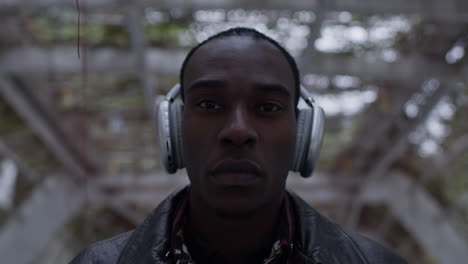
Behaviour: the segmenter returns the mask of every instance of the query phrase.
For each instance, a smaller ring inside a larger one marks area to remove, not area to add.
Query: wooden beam
[[[39,175],[22,161],[20,157],[19,158],[13,150],[11,150],[0,138],[0,157],[2,156],[11,160],[15,162],[19,169],[21,174],[27,178],[30,181],[34,182],[39,180],[40,179]]]
[[[435,158],[434,166],[430,168],[426,168],[424,175],[423,173],[422,183],[426,184],[440,174],[441,176],[448,180],[453,173],[452,172],[453,164],[460,161],[468,152],[468,134],[464,134],[456,139],[449,147],[445,152],[438,154],[436,160]]]
[[[142,9],[137,7],[129,7],[128,10],[126,27],[129,33],[131,48],[133,54],[135,67],[134,67],[136,76],[138,76],[139,82],[145,96],[148,115],[153,122],[156,123],[156,114],[154,100],[156,97],[153,87],[153,79],[148,67],[148,62],[146,54],[147,48],[147,41],[144,29],[144,20],[143,22],[144,13]],[[153,134],[156,135],[157,131],[155,130]],[[153,125],[152,129],[156,129]]]
[[[399,120],[393,122],[393,126],[398,129],[398,136],[394,139],[390,139],[375,135],[375,138],[380,138],[381,142],[387,140],[391,145],[385,150],[385,154],[381,156],[369,170],[366,174],[363,182],[358,185],[356,189],[361,190],[365,188],[367,184],[375,179],[381,179],[386,173],[392,164],[398,157],[401,153],[405,151],[407,147],[409,134],[420,126],[427,118],[435,106],[443,96],[456,87],[455,85],[450,84],[444,87],[447,84],[441,84],[441,86],[435,88],[436,90],[427,96],[425,103],[419,106],[419,112],[418,116],[412,119],[397,121]],[[362,193],[358,191],[355,199],[353,199],[347,221],[347,226],[354,230],[357,226],[361,211],[364,205],[364,201],[362,198]],[[420,92],[424,91],[426,87],[421,87]]]
[[[444,1],[434,0],[416,1],[396,0],[392,1],[378,0],[330,0],[328,5],[332,11],[347,11],[361,15],[390,14],[394,14],[417,15],[425,19],[458,22],[468,21],[468,4],[463,0],[448,0]],[[159,9],[175,9],[191,11],[191,10],[210,9],[269,9],[280,10],[284,9],[297,11],[302,10],[316,10],[319,6],[319,0],[292,0],[288,1],[278,0],[267,0],[263,1],[255,0],[164,0],[157,1],[145,0],[133,0],[132,5],[143,7],[153,7]],[[33,9],[51,7],[75,7],[75,1],[51,0],[37,0],[33,1],[25,0],[0,0],[0,9]],[[120,0],[80,0],[81,4],[86,6],[90,9],[99,9],[120,8],[124,2]]]
[[[23,89],[10,80],[0,75],[0,95],[2,95],[4,99],[26,122],[35,133],[39,137],[55,156],[64,166],[77,181],[86,173],[82,163],[79,160],[75,151],[66,142],[61,133],[51,122],[40,108],[37,103],[33,102],[31,97],[26,94]]]
[[[443,62],[418,55],[406,56],[400,58],[396,61],[390,63],[378,58],[371,57],[370,55],[357,56],[349,55],[336,55],[316,52],[313,57],[302,57],[301,62],[302,68],[300,69],[302,74],[310,73],[326,75],[347,75],[356,76],[366,81],[373,81],[377,80],[385,82],[402,81],[420,81],[431,78],[436,78],[462,80],[459,74],[460,66],[450,65]],[[463,72],[468,73],[468,68],[466,65]]]
[[[46,243],[52,239],[74,215],[78,212],[85,200],[86,195],[83,188],[73,183],[64,175],[57,177],[49,177],[38,187],[33,192],[28,200],[24,202],[8,220],[0,231],[0,253],[3,263],[8,263],[25,264],[34,263],[35,258],[39,255]]]
[[[357,57],[353,56],[337,55],[316,52],[313,57],[305,59],[301,58],[300,62],[302,66],[300,70],[302,75],[310,73],[333,76],[338,75],[348,75],[360,77],[363,81],[386,81],[390,82],[399,81],[422,81],[429,78],[436,78],[455,81],[461,81],[464,76],[468,76],[468,65],[450,65],[420,56],[405,56],[392,63],[377,59],[364,56]],[[45,74],[51,72],[58,74],[78,74],[81,70],[81,64],[76,54],[76,48],[70,47],[62,47],[51,49],[43,49],[35,47],[12,49],[0,54],[0,62],[1,68],[0,73],[21,75],[28,74]],[[122,50],[110,48],[89,49],[88,59],[89,72],[95,74],[107,73],[116,74],[135,73],[134,54]],[[188,51],[184,50],[169,50],[154,48],[148,48],[145,53],[147,73],[177,74],[184,58]]]
[[[51,72],[58,74],[77,74],[81,72],[81,62],[77,56],[76,47],[60,47],[52,49],[45,49],[33,47],[22,49],[12,49],[7,52],[0,53],[0,73],[21,74],[35,74],[33,73],[45,74]],[[135,73],[135,63],[134,54],[124,50],[109,48],[102,48],[92,49],[90,48],[88,52],[88,72],[94,74],[109,73],[122,74]],[[187,51],[155,49],[153,48],[146,51],[145,55],[148,68],[151,72],[173,74],[177,73],[181,65],[183,59]]]
[[[406,229],[425,250],[425,252],[434,257],[438,263],[451,264],[459,264],[461,260],[468,259],[468,244],[459,231],[453,226],[443,208],[426,192],[422,186],[410,180],[410,177],[402,172],[393,171],[376,180],[374,180],[367,185],[363,191],[363,199],[369,203],[383,203],[390,207],[392,212]]]

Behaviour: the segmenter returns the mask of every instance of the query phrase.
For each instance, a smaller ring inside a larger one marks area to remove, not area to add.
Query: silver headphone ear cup
[[[306,156],[310,139],[311,126],[312,110],[309,108],[304,108],[299,111],[297,119],[297,126],[296,139],[292,169],[292,171],[299,171],[303,165],[305,157]]]
[[[182,142],[182,115],[183,107],[181,103],[180,102],[176,102],[171,106],[173,114],[173,119],[171,120],[173,125],[171,130],[174,134],[170,136],[173,141],[174,145],[174,155],[176,158],[176,166],[179,170],[180,169],[184,167]]]
[[[170,110],[171,104],[168,100],[164,100],[158,105],[157,122],[158,137],[160,148],[160,157],[164,167],[168,173],[174,173],[177,169],[175,162],[173,150],[173,146],[171,138],[171,117]]]
[[[176,84],[168,93],[163,101],[160,102],[157,108],[157,121],[158,139],[160,147],[160,157],[166,171],[171,174],[175,173],[178,168],[182,168],[184,165],[183,160],[181,138],[181,133],[182,107],[181,103],[176,101],[176,97],[180,94],[181,88],[179,84]]]
[[[311,176],[313,171],[315,167],[315,164],[318,159],[323,139],[324,127],[325,114],[322,108],[315,105],[312,109],[312,114],[310,122],[311,124],[310,139],[306,152],[307,150],[306,156],[302,165],[299,171],[302,177],[306,178]]]

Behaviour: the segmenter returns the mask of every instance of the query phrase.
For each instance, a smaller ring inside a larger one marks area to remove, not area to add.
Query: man
[[[169,157],[165,164],[171,172],[185,165],[191,185],[167,198],[137,229],[94,244],[83,251],[72,263],[195,263],[200,264],[221,263],[225,264],[302,263],[352,264],[357,263],[407,263],[399,257],[373,242],[361,236],[347,233],[334,223],[322,216],[294,194],[285,190],[286,177],[296,158],[298,115],[297,107],[300,91],[299,74],[293,58],[277,42],[254,30],[246,28],[234,28],[216,35],[192,49],[183,64],[180,75],[181,92],[184,103],[180,116],[180,142],[169,140],[167,147],[163,144],[162,155]],[[171,118],[168,112],[160,125]],[[166,124],[168,129],[175,129],[173,125]]]

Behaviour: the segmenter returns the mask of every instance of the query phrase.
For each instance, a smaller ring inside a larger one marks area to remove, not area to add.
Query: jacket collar
[[[293,263],[328,264],[351,263],[366,263],[357,251],[352,240],[347,233],[342,230],[339,226],[321,215],[298,196],[292,192],[288,192],[289,198],[295,224]],[[160,204],[144,221],[133,233],[122,252],[117,262],[118,264],[131,263],[170,263],[170,240],[173,220],[177,209],[188,189],[188,186],[173,193]],[[350,260],[360,259],[363,261],[355,262]]]
[[[349,263],[347,264],[360,263],[364,264],[368,262],[363,258],[354,242],[351,238],[348,233],[343,230],[340,226],[323,216],[310,206],[295,193],[288,191],[291,199],[292,208],[295,216],[296,225],[294,259],[293,263],[337,264],[342,263]]]
[[[170,246],[170,239],[173,219],[179,203],[181,202],[189,187],[185,187],[172,194],[163,201],[160,204],[144,221],[133,233],[122,252],[117,262],[118,264],[137,263],[168,263]]]

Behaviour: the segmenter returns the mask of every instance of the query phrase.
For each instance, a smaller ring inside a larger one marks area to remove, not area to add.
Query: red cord
[[[75,0],[77,11],[78,15],[77,16],[77,49],[78,58],[80,58],[80,26],[81,22],[80,11],[80,7],[79,0]]]
[[[85,22],[86,15],[84,5],[81,9],[79,0],[75,0],[77,10],[78,14],[77,37],[77,50],[78,58],[81,59],[81,87],[80,91],[81,99],[81,105],[82,117],[80,121],[81,130],[80,128],[81,147],[83,155],[84,156],[86,155],[87,151],[88,138],[86,117],[87,113],[86,108],[86,91],[88,84],[88,63],[87,44],[86,39],[81,40],[81,12],[83,16],[83,22]],[[83,181],[86,189],[85,192],[86,197],[85,200],[88,201],[89,196],[88,183],[89,163],[88,165],[86,159],[87,158],[83,157]],[[82,48],[82,54],[80,53]]]

